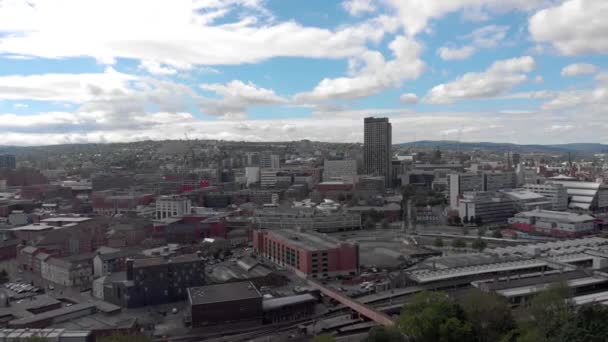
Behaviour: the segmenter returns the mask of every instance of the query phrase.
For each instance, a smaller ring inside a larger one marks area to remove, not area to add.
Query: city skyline
[[[606,143],[608,88],[608,25],[603,18],[608,16],[608,2],[597,0],[453,0],[356,0],[307,2],[268,0],[145,1],[64,0],[51,4],[41,0],[0,0],[0,145],[36,145],[176,139],[209,139],[247,141],[291,141],[305,139],[330,142],[363,142],[363,117],[388,117],[393,127],[393,143],[423,140],[447,140],[547,144],[586,142]]]

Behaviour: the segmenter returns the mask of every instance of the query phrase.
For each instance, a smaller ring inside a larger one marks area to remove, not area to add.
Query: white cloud
[[[371,115],[388,115],[393,125],[393,139],[395,143],[421,139],[456,139],[459,135],[457,127],[464,127],[460,138],[464,141],[483,141],[529,143],[554,143],[587,141],[590,136],[598,137],[598,142],[608,142],[604,133],[608,126],[608,115],[598,115],[599,111],[582,113],[577,110],[557,115],[542,113],[505,113],[483,112],[476,113],[454,112],[421,113],[400,109],[369,108],[358,110],[345,109],[320,113],[311,118],[270,120],[244,120],[239,122],[219,120],[211,121],[202,121],[187,113],[154,113],[138,116],[140,121],[111,129],[106,129],[97,114],[71,113],[45,113],[28,116],[27,121],[22,121],[21,117],[0,114],[0,130],[5,144],[30,145],[87,142],[117,142],[147,140],[182,139],[185,131],[193,139],[217,139],[243,141],[288,141],[304,139],[335,142],[361,142],[363,138],[363,117]]]
[[[578,63],[574,64],[571,64],[563,68],[560,74],[565,77],[570,77],[584,75],[588,75],[596,73],[598,69],[595,65],[587,63]]]
[[[466,59],[473,55],[476,51],[475,47],[469,46],[465,46],[460,48],[456,48],[442,47],[438,49],[438,53],[440,57],[444,60],[455,60]]]
[[[346,58],[358,55],[366,51],[366,44],[371,41],[376,42],[383,38],[386,27],[379,22],[373,21],[355,26],[344,26],[334,31],[327,29],[303,26],[293,21],[279,22],[275,19],[264,20],[264,10],[259,1],[180,0],[172,1],[159,0],[135,1],[109,0],[60,0],[50,2],[46,0],[13,0],[0,2],[0,32],[11,32],[0,37],[0,54],[60,58],[90,56],[103,63],[114,63],[117,58],[154,61],[160,65],[176,69],[190,68],[195,65],[226,65],[258,62],[275,57]],[[216,24],[218,18],[226,17],[230,13],[235,13],[240,21],[223,24]],[[382,22],[389,24],[385,17]]]
[[[372,0],[347,0],[342,3],[342,7],[349,13],[354,16],[357,16],[362,14],[376,11],[376,6],[374,5]]]
[[[466,35],[460,38],[471,41],[468,45],[458,48],[442,47],[438,49],[439,56],[444,60],[466,59],[476,53],[478,49],[485,48],[492,48],[498,45],[506,37],[509,27],[505,26],[488,25],[477,29]]]
[[[338,99],[353,99],[373,95],[387,88],[397,87],[405,80],[418,78],[425,69],[425,64],[419,57],[421,50],[421,45],[414,40],[403,36],[398,36],[388,45],[395,58],[387,61],[382,54],[376,51],[368,51],[362,54],[359,58],[351,59],[349,64],[351,77],[325,78],[310,92],[296,94],[294,98],[299,102],[314,102]]]
[[[18,108],[20,109],[26,108],[30,107],[26,104],[21,103],[17,103],[13,105],[14,108]]]
[[[163,67],[160,63],[149,60],[145,60],[140,63],[139,68],[143,69],[152,74],[157,75],[172,75],[178,72],[176,69],[167,67]]]
[[[608,1],[598,0],[568,0],[556,6],[539,11],[529,19],[529,30],[533,39],[538,42],[550,43],[560,52],[565,55],[575,55],[599,53],[608,53],[608,6]]]
[[[248,107],[253,106],[274,105],[287,103],[287,100],[279,96],[272,90],[259,87],[252,83],[245,83],[239,80],[234,80],[226,84],[205,84],[201,85],[202,89],[214,92],[214,93],[223,97],[220,99],[213,99],[207,98],[200,100],[200,104],[205,114],[216,116],[226,119],[234,120],[236,119],[240,120],[246,118],[246,111]]]
[[[484,48],[492,48],[497,46],[500,42],[504,40],[508,33],[509,27],[507,26],[488,25],[477,29],[472,32],[464,37],[466,39],[470,39],[473,45]]]
[[[418,102],[418,97],[416,94],[412,93],[405,93],[400,96],[400,102],[406,104],[413,104]]]
[[[52,74],[30,75],[24,76],[20,75],[0,76],[0,99],[16,100],[29,99],[27,100],[50,101],[67,102],[80,103],[100,97],[112,92],[130,92],[128,82],[138,80],[137,76],[130,75],[118,72],[111,68],[107,68],[103,73],[77,74]]]
[[[543,76],[539,75],[537,75],[534,79],[535,83],[538,83],[539,84],[544,82],[544,80]]]
[[[459,11],[463,9],[473,8],[478,12],[488,15],[488,13],[498,13],[515,10],[524,11],[528,11],[540,8],[548,3],[552,3],[556,0],[385,0],[385,2],[397,12],[403,26],[409,35],[415,35],[424,31],[431,19],[438,19],[449,13]]]
[[[473,72],[464,74],[463,76],[449,83],[437,85],[431,89],[425,97],[425,102],[438,104],[449,103],[460,100],[471,99],[496,97],[507,92],[517,85],[527,80],[527,73],[531,72],[535,66],[535,62],[533,58],[529,56],[498,61],[494,62],[490,68],[483,72]]]

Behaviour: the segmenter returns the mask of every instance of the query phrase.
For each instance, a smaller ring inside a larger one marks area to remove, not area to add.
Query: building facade
[[[14,154],[0,154],[0,168],[16,169],[16,159]]]
[[[593,232],[595,228],[595,218],[589,215],[557,211],[539,210],[518,213],[514,217],[509,219],[509,222],[514,229],[556,237],[577,237],[588,234]]]
[[[392,126],[387,118],[377,118],[369,117],[364,119],[364,169],[366,174],[370,175],[383,176],[385,180],[386,187],[390,187],[392,179],[391,175],[392,145]]]
[[[498,224],[507,223],[509,218],[515,213],[515,205],[514,201],[499,193],[495,192],[467,192],[459,199],[458,204],[459,216],[464,220],[471,222],[480,222],[483,224]]]
[[[334,180],[338,178],[345,177],[353,177],[357,175],[357,164],[356,160],[324,160],[323,179],[325,181],[329,181]]]
[[[190,214],[192,211],[192,205],[190,200],[184,197],[178,196],[160,196],[156,201],[156,218],[160,220],[172,217],[181,217]]]
[[[357,273],[359,268],[359,249],[357,244],[342,242],[329,236],[310,232],[303,232],[283,230],[270,231],[266,230],[255,230],[253,234],[253,246],[255,251],[263,257],[278,265],[292,270],[301,277],[324,278],[342,275],[353,275]]]
[[[527,184],[523,185],[523,189],[539,194],[546,198],[552,202],[552,206],[551,210],[556,211],[563,211],[567,210],[568,206],[568,194],[566,188],[561,184],[549,183],[544,184]]]

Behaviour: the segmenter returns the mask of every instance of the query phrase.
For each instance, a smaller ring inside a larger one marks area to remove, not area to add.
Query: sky
[[[582,142],[608,142],[608,0],[143,0],[0,0],[0,145],[40,145],[74,143],[97,143],[190,138],[248,141],[288,141],[305,139],[333,142],[362,142],[364,116],[389,117],[393,125],[393,143],[421,140],[450,140],[548,144]]]

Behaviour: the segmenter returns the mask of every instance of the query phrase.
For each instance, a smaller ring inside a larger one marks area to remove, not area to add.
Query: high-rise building
[[[15,169],[16,167],[16,160],[15,155],[11,154],[0,154],[0,168],[4,168]]]
[[[369,117],[364,119],[364,172],[369,175],[384,176],[386,186],[390,187],[392,178],[391,175],[391,166],[392,126],[387,118],[379,118]]]
[[[263,154],[260,159],[260,166],[261,168],[274,169],[279,169],[280,167],[280,159],[279,155],[269,154]]]

